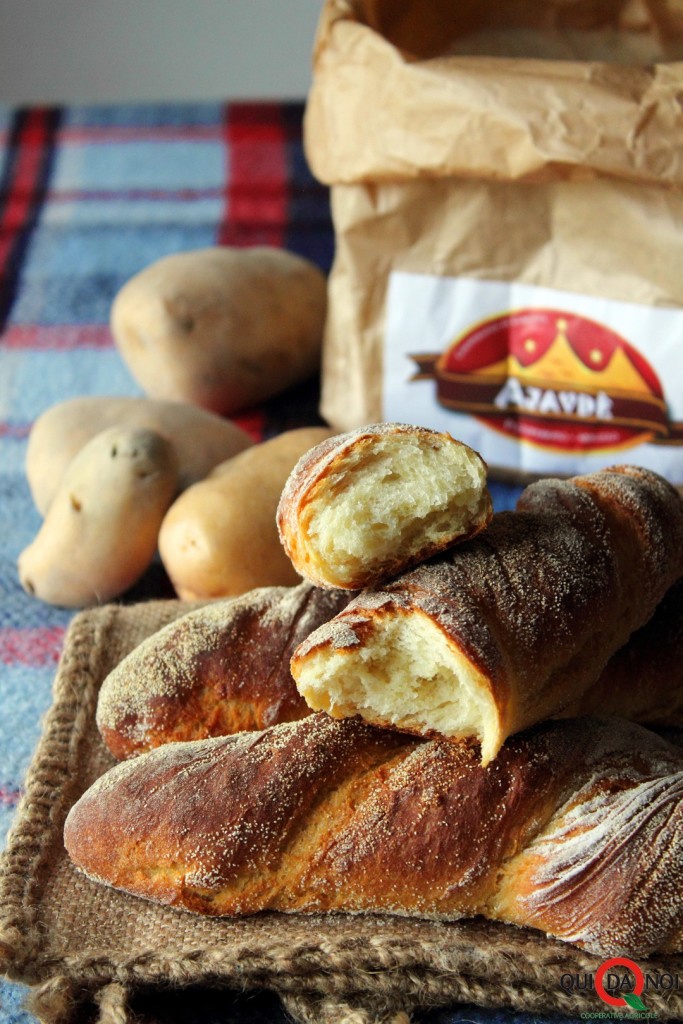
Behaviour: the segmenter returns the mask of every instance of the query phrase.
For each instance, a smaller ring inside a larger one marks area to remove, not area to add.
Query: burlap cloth
[[[578,1015],[609,1010],[593,991],[563,991],[561,975],[594,973],[601,960],[527,930],[476,921],[449,925],[387,917],[263,915],[241,920],[206,920],[172,908],[158,907],[90,882],[73,869],[62,847],[62,827],[68,809],[88,785],[114,762],[99,739],[94,720],[98,689],[105,675],[137,642],[189,608],[173,600],[132,606],[110,606],[78,614],[70,625],[55,682],[54,699],[27,781],[26,791],[2,861],[0,877],[0,971],[34,987],[31,1008],[40,1019],[54,1024],[93,1019],[120,1024],[128,1019],[126,1007],[132,993],[148,986],[225,986],[239,990],[270,990],[279,994],[288,1013],[301,1024],[407,1022],[415,1009],[461,1003]],[[647,993],[647,1007],[662,1019],[683,1018],[683,956],[640,966],[680,976],[680,993]]]

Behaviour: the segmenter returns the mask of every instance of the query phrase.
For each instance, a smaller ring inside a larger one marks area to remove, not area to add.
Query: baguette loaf
[[[127,758],[168,742],[228,734],[291,721],[313,713],[297,691],[288,664],[294,649],[312,630],[335,615],[353,598],[351,593],[341,590],[325,590],[303,583],[294,588],[260,588],[239,598],[217,602],[186,614],[148,638],[136,648],[104,679],[98,700],[97,721],[103,740],[117,759]],[[626,645],[611,658],[597,682],[575,705],[564,710],[561,715],[613,714],[646,724],[683,726],[683,578],[671,588],[648,623],[630,637]]]
[[[204,738],[246,730],[259,730],[276,723],[293,721],[311,713],[294,685],[289,666],[294,648],[319,625],[341,610],[353,596],[342,590],[323,591],[304,582],[296,587],[260,587],[238,598],[216,601],[186,614],[143,641],[104,680],[98,699],[96,722],[103,740],[115,757],[125,758],[167,742]]]
[[[650,471],[624,466],[564,481],[549,479],[530,485],[523,493],[515,512],[497,514],[484,534],[376,588],[363,591],[334,619],[320,627],[299,646],[292,659],[292,674],[308,705],[337,717],[361,716],[369,722],[427,736],[479,740],[483,763],[489,763],[509,735],[562,712],[584,696],[631,634],[649,620],[666,592],[683,574],[683,499],[669,483]]]
[[[420,427],[393,423],[372,424],[322,441],[301,458],[287,480],[276,512],[280,538],[296,570],[306,579],[319,586],[357,590],[395,574],[484,529],[492,516],[492,504],[486,485],[486,464],[474,450],[445,433]]]
[[[596,714],[620,715],[633,721],[652,726],[668,726],[683,727],[683,577],[667,593],[650,621],[630,637],[628,642],[610,659],[597,682],[576,702],[562,711],[562,717]]]
[[[641,956],[683,950],[683,751],[639,726],[617,719],[580,719],[546,723],[509,740],[491,765],[483,767],[474,751],[462,744],[419,740],[393,731],[376,729],[357,719],[340,721],[318,714],[262,732],[168,745],[116,766],[99,779],[70,810],[65,827],[65,845],[74,863],[91,878],[142,897],[208,915],[244,915],[263,910],[377,912],[451,920],[476,915],[537,929],[600,954]]]

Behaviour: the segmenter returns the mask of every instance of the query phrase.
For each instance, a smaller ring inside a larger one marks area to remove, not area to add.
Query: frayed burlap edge
[[[55,973],[35,988],[28,1007],[44,1024],[65,1024],[72,1019],[78,1006],[87,1000],[98,1002],[100,1024],[127,1021],[126,1010],[129,994],[146,985],[185,987],[202,982],[210,986],[227,986],[239,991],[268,989],[278,994],[291,1017],[300,1024],[332,1024],[341,1021],[357,1024],[398,1024],[410,1021],[413,1010],[458,1004],[572,1015],[595,1007],[595,998],[564,992],[553,983],[551,968],[558,967],[557,957],[539,958],[533,970],[528,962],[519,963],[518,950],[505,949],[502,942],[490,951],[455,947],[447,951],[429,942],[384,945],[378,940],[362,950],[355,945],[272,946],[266,951],[245,946],[238,957],[227,957],[221,949],[202,949],[182,957],[167,958],[157,951],[126,960],[71,958],[52,965]],[[566,969],[594,971],[597,963],[593,958],[571,957]],[[673,1017],[676,1009],[658,1000],[661,1019]]]
[[[107,607],[77,614],[69,627],[54,687],[54,698],[26,783],[25,792],[0,865],[0,971],[33,987],[27,1008],[44,1024],[71,1024],[84,1004],[90,1004],[101,1024],[124,1024],[129,1020],[128,999],[141,986],[228,986],[238,991],[267,989],[278,994],[288,1014],[300,1024],[407,1024],[416,1009],[465,1003],[486,1007],[572,1015],[597,1010],[594,993],[563,991],[556,981],[561,973],[593,973],[601,961],[561,943],[540,941],[534,932],[526,955],[520,955],[519,929],[463,923],[450,932],[448,946],[433,941],[388,941],[378,934],[359,941],[340,941],[328,936],[301,944],[271,942],[267,950],[251,946],[203,948],[171,958],[158,948],[130,958],[94,956],[85,949],[77,956],[54,958],[45,955],[46,944],[39,917],[42,873],[52,856],[62,856],[61,825],[74,797],[74,781],[82,744],[91,741],[100,679],[97,671],[101,653],[136,612],[134,608]],[[664,1020],[683,1018],[683,998],[675,993],[650,993],[647,1008]],[[188,609],[177,602],[156,602],[156,629]],[[667,958],[649,969],[683,974],[683,958]]]
[[[68,629],[53,689],[53,703],[44,720],[42,735],[26,779],[23,797],[19,805],[15,823],[8,836],[7,847],[0,862],[0,966],[9,973],[13,967],[31,981],[31,965],[39,961],[42,937],[38,924],[40,870],[57,839],[55,823],[65,817],[80,746],[86,740],[95,715],[97,692],[95,684],[97,659],[115,624],[117,613],[116,606],[108,606],[95,612],[80,613],[72,621]],[[76,704],[62,692],[62,679],[82,679],[82,694]]]

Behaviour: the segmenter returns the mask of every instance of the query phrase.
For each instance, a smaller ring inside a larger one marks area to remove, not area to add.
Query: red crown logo
[[[467,329],[444,353],[412,356],[419,369],[412,379],[435,378],[437,402],[455,411],[471,413],[499,433],[549,449],[591,451],[622,448],[645,442],[670,443],[683,441],[683,424],[670,424],[662,388],[656,372],[636,349],[612,329],[577,314],[551,309],[524,309],[499,315]]]

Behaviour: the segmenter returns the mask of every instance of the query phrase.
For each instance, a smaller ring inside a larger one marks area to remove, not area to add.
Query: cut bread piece
[[[479,741],[483,764],[494,758],[507,736],[577,705],[597,682],[610,658],[650,619],[667,591],[683,574],[683,499],[662,476],[627,465],[568,480],[542,480],[525,489],[516,511],[497,514],[484,534],[358,596],[342,611],[311,634],[294,652],[291,670],[300,693],[312,708],[325,710],[334,717],[361,716],[370,723],[431,737]]]
[[[500,709],[485,675],[427,614],[417,607],[403,615],[390,603],[370,610],[368,601],[363,601],[362,642],[354,643],[356,632],[345,632],[346,619],[337,619],[333,625],[320,627],[314,634],[316,643],[324,642],[326,636],[334,637],[332,649],[319,648],[317,652],[299,659],[293,667],[299,691],[312,711],[325,711],[336,719],[359,715],[371,723],[430,738],[475,739],[480,742],[482,763],[488,763],[501,747],[506,735]]]
[[[289,665],[292,652],[311,632],[342,610],[355,596],[349,591],[318,588],[304,582],[293,588],[260,588],[238,598],[212,602],[184,614],[137,645],[105,678],[98,696],[97,724],[106,745],[116,758],[127,758],[166,743],[265,728],[314,713],[296,689]],[[429,701],[432,721],[440,730],[496,736],[495,724],[485,719],[497,707],[477,670],[426,617],[417,615],[388,622],[386,632],[374,634],[375,649],[366,652],[357,683],[347,677],[344,688],[353,697],[342,707],[332,707],[325,686],[309,692],[309,702],[335,716],[353,714],[354,706],[371,704],[396,721],[402,731],[424,731],[425,701]],[[645,724],[683,727],[683,577],[667,593],[653,616],[608,662],[599,680],[576,702],[563,710],[562,717],[592,714],[615,715]],[[401,701],[410,699],[410,707],[391,708],[395,688]],[[453,699],[452,672],[466,684]],[[345,672],[345,663],[339,655],[340,670]]]
[[[392,422],[367,426],[326,440],[304,455],[290,475],[280,500],[277,517],[280,538],[295,568],[303,577],[320,586],[357,590],[396,574],[462,540],[472,537],[487,526],[493,511],[486,484],[486,465],[475,451],[446,433]]]

